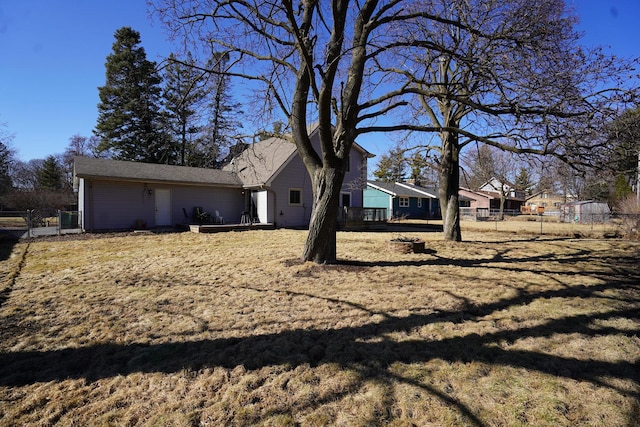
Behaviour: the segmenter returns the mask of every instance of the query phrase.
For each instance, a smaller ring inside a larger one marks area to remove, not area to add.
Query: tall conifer
[[[176,148],[169,140],[164,132],[163,117],[161,110],[161,78],[157,72],[155,63],[147,60],[145,50],[140,45],[140,33],[129,27],[123,27],[116,31],[113,52],[106,57],[106,84],[99,88],[100,102],[98,106],[99,115],[94,133],[100,138],[99,151],[107,152],[115,159],[161,163],[174,163],[177,155]]]

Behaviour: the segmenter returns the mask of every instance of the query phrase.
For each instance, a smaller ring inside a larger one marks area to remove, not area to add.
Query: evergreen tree
[[[531,195],[531,191],[535,184],[532,182],[531,175],[529,171],[525,166],[521,166],[518,173],[515,178],[515,183],[517,190],[524,191],[527,195]]]
[[[373,172],[374,177],[378,180],[385,182],[403,182],[406,176],[407,160],[405,157],[404,150],[397,146],[396,148],[390,149],[389,153],[383,154],[380,159],[377,165],[377,169]]]
[[[94,132],[100,139],[98,151],[109,151],[114,159],[141,161],[156,163],[174,163],[176,158],[176,149],[163,132],[163,116],[160,110],[161,80],[156,70],[156,63],[147,60],[145,50],[140,46],[141,40],[138,32],[129,27],[123,27],[116,31],[113,52],[106,57],[106,84],[99,88],[98,120]]]
[[[56,191],[62,189],[63,185],[63,170],[54,156],[48,156],[43,162],[41,167],[37,169],[36,176],[37,174],[37,184],[39,188],[49,190]]]
[[[427,155],[419,151],[415,151],[412,156],[407,160],[411,171],[409,178],[414,181],[415,185],[423,186],[428,185],[435,185],[438,178],[433,176],[434,169],[432,164],[430,163]]]

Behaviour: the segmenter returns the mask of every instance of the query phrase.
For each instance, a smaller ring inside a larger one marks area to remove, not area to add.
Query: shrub
[[[640,204],[636,195],[632,194],[621,200],[617,206],[617,211],[619,212],[621,220],[621,227],[625,236],[632,239],[640,239]]]

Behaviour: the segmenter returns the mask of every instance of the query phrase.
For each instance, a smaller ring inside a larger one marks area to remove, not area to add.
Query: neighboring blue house
[[[441,218],[441,213],[437,189],[422,187],[407,183],[401,183],[397,182],[393,183],[377,181],[368,181],[366,189],[364,191],[364,206],[367,208],[387,208],[388,219],[395,218],[413,218],[420,219]]]

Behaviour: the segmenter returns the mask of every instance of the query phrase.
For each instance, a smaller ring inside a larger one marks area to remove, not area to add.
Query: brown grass
[[[339,266],[321,266],[297,261],[306,235],[304,231],[278,230],[241,233],[77,236],[17,243],[4,253],[0,315],[0,425],[177,425],[349,426],[392,425],[572,426],[579,425],[630,426],[639,420],[640,299],[639,244],[635,242],[465,231],[463,243],[442,242],[440,233],[409,232],[427,242],[425,254],[403,254],[386,251],[386,242],[398,233],[338,233]]]

